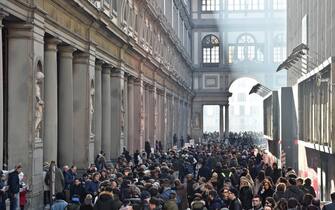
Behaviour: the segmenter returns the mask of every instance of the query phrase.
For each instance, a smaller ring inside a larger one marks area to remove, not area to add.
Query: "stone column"
[[[123,71],[119,69],[113,69],[111,75],[111,109],[112,123],[111,130],[112,134],[111,139],[112,143],[111,148],[111,156],[113,159],[118,157],[121,153],[122,149],[124,146],[124,129],[125,115],[124,96],[123,98],[124,92],[124,71]]]
[[[98,60],[96,63],[95,70],[95,93],[94,120],[95,124],[94,129],[95,134],[94,153],[94,157],[95,157],[99,154],[102,149],[102,99],[102,73],[101,75],[102,70],[102,66],[103,62]]]
[[[86,53],[77,52],[74,54],[73,65],[73,83],[74,89],[73,101],[74,123],[73,129],[74,135],[73,137],[74,141],[74,148],[73,152],[74,158],[74,164],[80,169],[86,169],[90,161],[90,153],[89,149],[90,139],[90,122],[90,111],[91,88],[90,71],[89,73],[90,67],[89,62],[90,54]]]
[[[73,164],[73,153],[74,149],[73,144],[73,53],[75,48],[68,46],[59,46],[59,84],[58,83],[59,91],[59,107],[58,111],[59,123],[59,131],[58,135],[59,139],[58,158],[60,166],[66,165]]]
[[[0,166],[4,165],[3,164],[3,141],[4,137],[3,132],[3,111],[3,54],[2,49],[3,51],[2,40],[2,26],[3,28],[2,22],[3,18],[8,15],[2,11],[0,11],[0,149]]]
[[[220,117],[219,115],[220,119],[220,126],[219,124],[220,128],[220,137],[221,139],[224,135],[223,136],[224,132],[224,128],[223,113],[223,105],[220,105]]]
[[[123,95],[124,103],[124,113],[125,111],[124,118],[124,145],[123,145],[127,150],[128,146],[128,113],[129,115],[128,110],[128,77],[126,74],[124,77],[124,91]],[[121,149],[123,149],[122,147]]]
[[[149,128],[149,130],[148,128],[149,134],[150,144],[153,145],[154,145],[155,137],[154,139],[155,133],[155,128],[154,130],[155,124],[155,113],[154,96],[154,90],[152,85],[149,89],[148,94],[149,92],[149,103],[148,107],[149,113],[149,125],[148,123]]]
[[[226,136],[228,136],[229,130],[229,105],[225,105],[225,132]]]
[[[41,72],[44,72],[44,18],[37,13],[30,13],[30,19],[32,24],[24,23],[8,24],[8,58],[8,143],[8,168],[13,169],[16,164],[21,163],[25,174],[28,178],[26,183],[29,185],[32,191],[29,195],[30,206],[32,206],[36,209],[43,209],[43,181],[42,173],[43,157],[43,141],[42,143],[43,126],[35,127],[37,122],[44,123],[42,116],[44,109],[38,103],[37,96],[44,102],[43,90],[44,82],[40,80]],[[37,84],[38,79],[41,83]],[[38,76],[37,72],[40,72]]]
[[[46,162],[57,161],[58,141],[58,137],[57,133],[58,129],[58,112],[57,114],[58,107],[57,96],[58,98],[57,87],[57,45],[61,42],[57,39],[53,38],[45,39],[44,60],[45,67],[44,71],[45,75],[44,104],[45,108],[44,117],[44,138],[43,157],[43,161]]]
[[[144,129],[144,98],[143,94],[144,92],[143,81],[141,77],[141,76],[135,80],[134,97],[134,102],[136,106],[134,104],[134,117],[135,115],[134,124],[134,150],[143,150],[144,148],[144,135],[143,137]]]
[[[133,154],[134,150],[134,119],[135,121],[134,114],[134,79],[131,75],[129,78],[128,76],[128,149],[131,154]]]
[[[111,91],[110,84],[111,86],[110,79],[110,75],[112,67],[112,66],[105,64],[107,65],[103,65],[102,72],[102,146],[101,146],[106,155],[106,160],[110,161],[111,157],[111,106]]]
[[[163,123],[164,124],[163,135],[162,144],[165,151],[166,151],[167,147],[167,142],[169,130],[168,132],[168,108],[167,93],[166,88],[164,88],[163,103],[163,108],[164,112]]]
[[[154,140],[155,142],[158,138],[159,133],[158,118],[159,120],[158,115],[158,101],[157,86],[156,82],[154,82],[153,93],[153,101],[154,107],[153,105],[154,113]]]
[[[4,137],[3,132],[3,76],[2,78],[3,72],[3,62],[2,43],[2,27],[3,27],[2,23],[2,19],[8,15],[8,14],[2,11],[0,11],[0,149],[0,166],[4,165],[3,164],[3,141]]]

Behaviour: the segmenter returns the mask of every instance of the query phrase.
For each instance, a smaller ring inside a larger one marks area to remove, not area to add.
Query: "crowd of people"
[[[313,210],[321,209],[321,205],[309,178],[299,178],[293,168],[288,167],[284,169],[278,167],[276,163],[269,165],[263,161],[263,150],[251,143],[255,134],[245,133],[243,134],[230,134],[228,140],[212,139],[206,143],[178,149],[174,148],[164,152],[161,146],[157,146],[155,151],[149,149],[150,143],[146,142],[145,151],[131,154],[125,149],[120,157],[113,163],[105,159],[103,151],[96,158],[94,163],[83,173],[78,173],[76,166],[65,166],[61,169],[56,167],[54,162],[44,164],[44,204],[52,210],[152,210],[219,210],[223,209],[236,210],[286,210],[290,209]],[[335,209],[335,193],[331,193],[332,203],[323,206],[323,210],[330,210]],[[12,192],[17,194],[17,188]]]

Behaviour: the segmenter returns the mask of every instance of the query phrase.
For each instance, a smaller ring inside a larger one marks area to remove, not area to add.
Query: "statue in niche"
[[[90,114],[89,118],[90,122],[90,135],[91,137],[94,136],[93,131],[93,121],[94,107],[93,102],[94,104],[94,97],[95,93],[94,82],[95,81],[91,80],[90,96]]]
[[[195,113],[194,117],[193,118],[193,128],[200,128],[200,113]]]
[[[35,85],[35,95],[36,99],[35,108],[35,137],[37,138],[41,138],[40,133],[42,125],[43,114],[44,102],[41,95],[41,86],[44,79],[44,75],[41,71],[41,65],[40,63],[38,64],[39,68],[39,72],[38,70],[36,74]]]

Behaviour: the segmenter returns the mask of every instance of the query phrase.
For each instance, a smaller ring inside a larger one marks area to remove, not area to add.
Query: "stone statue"
[[[93,121],[94,107],[93,102],[94,104],[94,98],[95,92],[94,83],[92,79],[91,83],[90,94],[90,114],[89,118],[90,122],[90,135],[91,137],[94,136],[93,131]]]
[[[199,113],[195,113],[193,120],[193,128],[200,128],[200,114]]]
[[[36,138],[40,138],[41,123],[43,118],[43,113],[44,101],[42,100],[41,93],[41,88],[42,82],[44,78],[44,74],[40,71],[38,71],[36,75],[35,86],[36,103],[35,106],[35,136]]]

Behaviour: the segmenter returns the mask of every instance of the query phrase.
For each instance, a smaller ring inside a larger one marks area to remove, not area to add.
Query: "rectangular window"
[[[214,46],[212,49],[212,53],[211,57],[212,55],[211,59],[211,63],[219,63],[219,46]]]
[[[220,0],[202,0],[202,11],[219,11],[220,9]]]
[[[235,49],[235,46],[229,46],[228,51],[228,63],[231,64],[232,64],[234,60],[234,56],[235,52],[234,53]]]
[[[286,47],[274,47],[273,50],[273,62],[275,63],[279,63],[283,61],[284,61],[284,60],[286,57]]]
[[[203,48],[203,63],[210,63],[210,48]]]
[[[285,10],[286,8],[286,0],[273,0],[273,9],[276,10]]]

